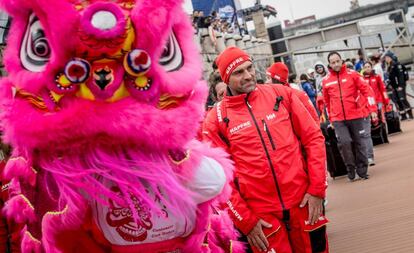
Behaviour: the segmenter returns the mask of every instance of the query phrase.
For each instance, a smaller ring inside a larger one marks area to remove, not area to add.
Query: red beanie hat
[[[222,79],[224,83],[228,84],[230,77],[230,76],[235,69],[242,64],[247,61],[251,61],[250,57],[247,53],[240,49],[236,47],[230,47],[226,49],[217,57],[216,62],[216,64],[220,73]]]
[[[267,69],[267,75],[268,75],[272,78],[277,80],[285,84],[288,82],[288,78],[289,72],[288,68],[284,63],[280,62],[277,62]]]

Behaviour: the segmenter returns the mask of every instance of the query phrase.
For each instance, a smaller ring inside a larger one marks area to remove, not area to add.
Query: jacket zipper
[[[281,204],[284,213],[286,210],[285,205],[283,200],[282,197],[277,177],[273,164],[271,160],[270,155],[265,143],[263,136],[261,132],[258,124],[252,110],[251,106],[248,101],[248,95],[245,99],[245,102],[251,117],[253,121],[260,138],[263,148],[264,148],[267,159],[272,172],[273,179],[275,183],[275,185],[279,200]]]
[[[339,73],[337,73],[337,77],[339,88],[340,94],[340,98],[343,112],[344,118],[345,122],[346,121],[346,117],[345,110],[343,102],[343,97],[342,93],[341,84],[339,76]]]
[[[276,148],[275,145],[273,141],[273,139],[270,132],[264,119],[262,121],[264,128],[264,130],[267,134],[271,144],[273,150],[277,149]]]

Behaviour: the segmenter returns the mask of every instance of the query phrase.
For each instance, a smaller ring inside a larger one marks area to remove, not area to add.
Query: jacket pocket
[[[312,250],[312,253],[318,253],[325,252],[327,248],[326,226],[329,222],[327,218],[323,215],[320,216],[317,222],[313,225],[307,224],[308,212],[306,207],[301,210],[301,222],[303,231],[308,234]]]
[[[267,222],[271,224],[272,226],[271,228],[267,228],[263,227],[263,232],[266,238],[269,238],[273,236],[276,236],[281,229],[281,225],[282,226],[279,220],[275,216],[267,214],[268,215],[258,215],[259,217],[260,218]]]
[[[312,252],[315,253],[325,252],[326,250],[327,245],[326,234],[326,225],[323,226],[315,230],[309,232],[310,242],[311,242]]]

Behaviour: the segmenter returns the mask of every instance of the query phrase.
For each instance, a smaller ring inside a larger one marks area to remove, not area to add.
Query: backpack
[[[398,64],[402,67],[400,69],[404,76],[404,80],[407,81],[409,80],[409,73],[406,67],[404,67],[406,66],[402,64]]]

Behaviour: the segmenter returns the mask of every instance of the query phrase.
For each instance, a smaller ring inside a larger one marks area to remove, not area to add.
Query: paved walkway
[[[404,132],[390,137],[391,143],[375,147],[375,153],[377,165],[369,168],[370,180],[364,181],[348,182],[346,178],[339,178],[329,181],[327,215],[331,222],[328,229],[331,253],[414,253],[414,121],[410,122],[404,122],[402,127]]]

